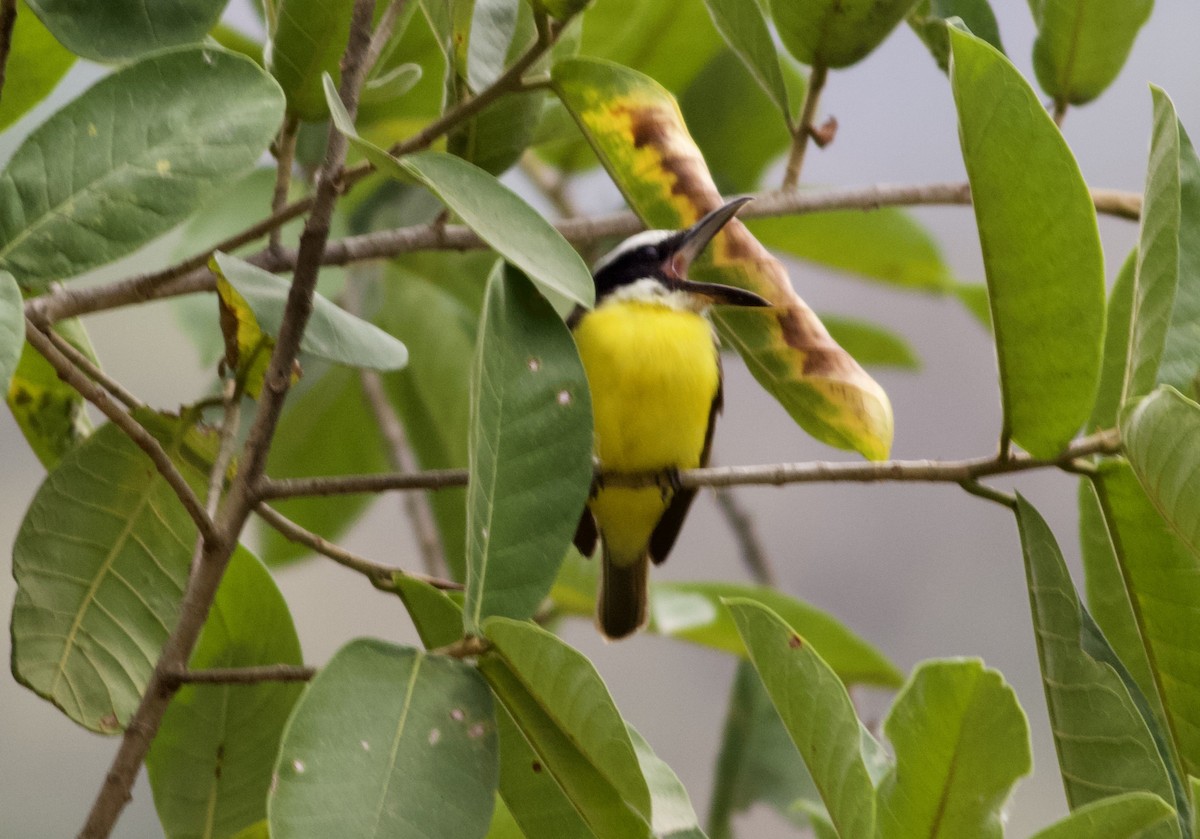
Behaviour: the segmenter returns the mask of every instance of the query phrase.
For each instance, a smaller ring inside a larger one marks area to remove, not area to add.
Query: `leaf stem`
[[[812,67],[799,120],[794,135],[790,154],[787,163],[782,187],[785,191],[794,189],[798,186],[801,172],[809,140],[815,130],[814,124],[821,94],[825,85],[828,69],[823,63],[816,63]]]
[[[739,547],[739,553],[753,580],[761,585],[776,587],[778,583],[777,576],[759,537],[752,514],[740,503],[739,498],[730,487],[721,487],[713,489],[718,508],[724,517],[732,532]]]

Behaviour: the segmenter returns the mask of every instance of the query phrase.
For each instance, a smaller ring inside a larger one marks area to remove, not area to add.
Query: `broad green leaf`
[[[12,619],[13,673],[17,680],[62,709],[70,718],[93,731],[113,734],[130,720],[176,617],[194,546],[195,527],[180,502],[147,457],[118,427],[108,424],[63,457],[38,490],[20,528],[13,549],[13,574],[18,585]],[[188,480],[199,491],[208,477],[190,464],[189,450],[215,445],[215,435],[187,432],[182,422],[160,421],[170,434],[161,441]],[[142,413],[138,419],[149,422],[153,416]]]
[[[7,393],[13,375],[17,369],[25,342],[25,324],[23,300],[20,289],[12,275],[0,269],[0,382]]]
[[[882,208],[870,211],[840,211],[812,213],[797,216],[755,219],[746,223],[750,230],[765,246],[814,263],[905,289],[945,293],[951,290],[955,281],[936,241],[926,228],[909,213],[897,208]]]
[[[1149,393],[1155,383],[1167,383],[1181,390],[1194,390],[1200,350],[1200,280],[1200,237],[1195,228],[1200,222],[1200,161],[1168,95],[1153,86],[1154,126],[1146,182],[1140,234],[1124,399],[1128,401]]]
[[[387,377],[384,382],[391,402],[403,424],[417,462],[422,469],[466,468],[468,464],[470,373],[474,352],[477,318],[444,285],[452,278],[465,277],[468,281],[486,285],[486,275],[479,277],[477,267],[458,257],[436,256],[425,276],[394,266],[383,291],[383,299],[374,321],[410,348],[410,364],[402,371]],[[462,489],[444,489],[428,496],[438,523],[444,555],[455,579],[465,579],[466,492]],[[434,277],[434,272],[445,272],[440,284]]]
[[[226,50],[244,55],[260,66],[264,65],[264,45],[258,38],[223,22],[219,21],[208,33],[211,39]]]
[[[770,0],[774,21],[783,44],[795,58],[807,65],[840,68],[857,63],[877,47],[905,17],[916,0]]]
[[[822,319],[833,338],[861,364],[868,367],[883,366],[917,371],[921,366],[920,360],[906,340],[876,324],[865,321],[834,316],[825,314]]]
[[[586,377],[570,332],[521,272],[499,262],[488,283],[473,367],[469,448],[470,478],[467,495],[465,629],[475,633],[488,615],[529,618],[550,590],[586,502],[592,479],[592,412]]]
[[[1200,610],[1195,604],[1200,602],[1200,563],[1161,518],[1129,465],[1119,461],[1101,464],[1095,484],[1121,574],[1125,580],[1141,640],[1161,704],[1166,734],[1170,738],[1171,768],[1180,774],[1200,772],[1200,696],[1193,677],[1200,665]],[[1172,444],[1180,438],[1178,434],[1171,436]]]
[[[487,88],[502,74],[508,63],[528,46],[532,32],[532,17],[528,6],[518,0],[470,0],[457,4],[458,18],[455,22],[455,46],[460,58],[460,67],[465,70],[463,75],[471,91],[477,93]],[[523,17],[526,25],[520,26],[518,20]]]
[[[860,750],[860,723],[844,686],[814,648],[770,609],[752,601],[735,599],[726,600],[754,665],[789,734],[802,756],[840,837],[873,837],[877,820],[874,789]]]
[[[1121,425],[1128,459],[1149,497],[1172,530],[1194,555],[1200,555],[1200,405],[1165,384],[1142,400],[1132,412],[1123,417]]]
[[[516,821],[501,796],[497,793],[493,811],[492,820],[485,839],[528,839]]]
[[[331,367],[322,374],[305,377],[291,393],[269,453],[267,472],[274,478],[303,477],[385,472],[390,467],[378,425],[362,391],[359,372],[345,367]],[[363,513],[373,499],[369,495],[340,496],[282,499],[271,503],[279,512],[311,531],[331,540],[338,540]],[[311,549],[287,539],[264,523],[259,529],[263,560],[270,566],[312,555]]]
[[[313,309],[301,342],[301,352],[332,362],[349,366],[379,370],[394,370],[404,367],[408,359],[408,351],[401,342],[372,324],[353,315],[318,294],[313,298]],[[218,252],[213,257],[220,280],[227,282],[248,305],[263,332],[271,336],[277,335],[281,326],[291,284],[288,280],[269,273],[236,257]]]
[[[443,592],[420,580],[409,577],[400,577],[395,584],[395,591],[404,604],[425,647],[432,650],[452,643],[462,637],[462,611],[458,604]]]
[[[1101,374],[1096,397],[1091,416],[1086,427],[1089,431],[1116,427],[1125,382],[1129,351],[1130,333],[1138,250],[1134,249],[1125,260],[1114,282],[1107,305],[1106,328]]]
[[[498,765],[496,725],[492,697],[476,670],[464,662],[370,639],[358,639],[341,648],[310,683],[287,724],[276,765],[277,780],[267,801],[272,838],[337,836],[346,839],[393,836],[484,837],[491,819]]]
[[[1033,622],[1048,710],[1067,799],[1072,809],[1121,792],[1149,791],[1173,801],[1170,778],[1147,723],[1116,670],[1090,653],[1082,633],[1084,624],[1079,600],[1052,532],[1036,510],[1018,495],[1016,515],[1024,554]]]
[[[1101,505],[1092,482],[1085,478],[1079,482],[1079,516],[1080,547],[1084,571],[1087,609],[1143,693],[1154,706],[1159,720],[1162,716],[1150,662],[1139,632],[1139,619],[1134,611]]]
[[[770,255],[738,221],[728,224],[691,271],[693,278],[750,288],[777,304],[773,310],[716,311],[713,317],[727,343],[737,349],[759,381],[809,433],[828,444],[857,450],[873,460],[887,457],[894,427],[890,403],[882,389],[829,335],[808,306],[795,294],[783,264]],[[557,62],[552,73],[556,91],[574,116],[632,208],[651,228],[678,229],[691,224],[722,200],[670,94],[644,75],[604,62],[578,59]]]
[[[1149,792],[1129,792],[1101,799],[1078,809],[1060,821],[1036,833],[1031,839],[1167,839],[1180,836],[1176,812],[1161,798]]]
[[[216,23],[228,0],[161,0],[149,4],[140,0],[106,0],[102,3],[89,3],[76,0],[26,0],[30,6],[58,41],[78,56],[101,62],[117,62],[167,48],[200,41]]]
[[[7,386],[7,403],[28,444],[43,466],[51,469],[67,453],[91,434],[94,426],[86,411],[84,399],[75,389],[60,379],[55,369],[29,343],[24,343],[19,359]],[[95,363],[96,356],[80,320],[70,319],[55,324],[53,328]]]
[[[529,275],[542,291],[567,312],[575,304],[590,307],[594,301],[594,289],[590,272],[578,254],[549,223],[522,199],[493,177],[465,160],[440,152],[426,151],[397,159],[359,137],[327,76],[326,93],[333,119],[339,130],[381,170],[402,181],[415,179],[424,184],[500,255]]]
[[[545,92],[536,91],[504,96],[448,136],[447,151],[490,174],[497,175],[509,169],[533,141],[545,100]]]
[[[1094,206],[1077,164],[1054,123],[1017,70],[996,49],[969,34],[952,29],[952,86],[958,111],[961,144],[973,196],[990,297],[999,368],[1004,420],[1002,438],[1013,440],[1035,456],[1052,457],[1066,445],[1086,419],[1092,407],[1099,378],[1105,314],[1104,268]],[[1021,166],[1013,166],[1014,149],[1021,149]]]
[[[270,839],[269,826],[268,820],[264,819],[251,825],[234,835],[232,839]]]
[[[706,839],[685,788],[668,764],[655,754],[644,738],[627,722],[626,727],[634,748],[641,771],[646,781],[651,797],[652,832],[654,836],[666,839]]]
[[[284,725],[303,687],[298,683],[268,681],[246,685],[185,685],[173,698],[147,756],[146,765],[157,811],[166,834],[171,837],[229,836],[266,818],[267,794]],[[303,663],[299,642],[288,608],[269,573],[251,553],[240,547],[231,559],[190,662],[193,669]]]
[[[791,138],[787,126],[770,100],[730,49],[722,49],[715,54],[681,94],[679,101],[684,120],[702,153],[717,186],[723,194],[754,191],[760,184],[764,170],[788,148]],[[789,66],[789,76],[802,85],[798,74]]]
[[[835,673],[847,684],[871,684],[886,687],[898,687],[903,681],[902,674],[878,651],[827,613],[771,588],[727,583],[682,582],[659,582],[652,585],[651,614],[651,631],[738,654],[744,654],[746,649],[728,610],[720,606],[723,599],[734,598],[768,607],[803,636]]]
[[[74,63],[76,57],[61,45],[30,10],[25,0],[19,0],[16,5],[17,18],[13,31],[5,78],[5,92],[0,102],[0,131],[8,127],[46,97]]]
[[[627,728],[597,672],[585,657],[549,633],[532,624],[495,617],[485,622],[484,635],[493,643],[493,652],[481,659],[480,668],[538,757],[541,771],[548,771],[591,829],[599,837],[650,836],[651,796]],[[516,802],[505,797],[520,822]],[[535,775],[540,768],[531,766]]]
[[[272,29],[265,54],[267,67],[286,93],[288,112],[304,120],[318,121],[326,118],[329,113],[322,86],[322,74],[329,74],[336,82],[340,80],[340,62],[348,40],[354,0],[278,0],[276,22]]]
[[[124,256],[185,219],[220,188],[249,169],[270,143],[281,118],[283,101],[276,84],[248,59],[216,48],[189,48],[152,55],[107,76],[41,125],[22,143],[0,176],[0,266],[12,272],[25,291],[42,291],[50,281],[65,279]]]
[[[734,678],[714,778],[708,821],[708,829],[712,839],[733,839],[732,817],[759,802],[767,803],[781,815],[801,825],[808,823],[808,817],[794,805],[802,799],[819,805],[819,795],[811,777],[753,667],[748,661],[740,661]]]
[[[1087,103],[1100,95],[1114,80],[1122,68],[1140,28],[1149,18],[1155,0],[1028,0],[1039,32],[1033,48],[1033,65],[1039,84],[1059,105]]]
[[[793,114],[777,51],[758,0],[704,0],[716,27],[731,48],[779,110],[786,125],[792,124]]]
[[[528,694],[502,663],[485,659],[480,666],[500,700],[497,715],[501,756],[499,783],[500,796],[526,839],[593,839],[610,825],[614,837],[623,829],[627,834],[648,836],[648,826],[636,819],[607,783],[596,777],[595,770],[547,716],[538,710]],[[519,724],[504,703],[511,703],[522,714]],[[603,792],[591,795],[591,786]],[[588,824],[596,825],[596,832]]]
[[[909,13],[907,20],[910,26],[930,51],[938,65],[944,71],[948,71],[950,55],[948,36],[946,30],[948,18],[958,17],[970,32],[992,45],[1000,52],[1004,51],[996,18],[987,0],[921,0]]]
[[[400,65],[366,82],[362,92],[362,102],[368,104],[389,103],[404,96],[418,84],[423,74],[423,68],[418,64],[409,62]]]
[[[1014,692],[998,671],[986,668],[978,659],[928,661],[918,666],[895,700],[883,725],[896,753],[896,764],[879,785],[878,814],[880,839],[905,839],[916,836],[997,838],[1003,835],[1001,810],[1017,780],[1033,769],[1027,720]]]

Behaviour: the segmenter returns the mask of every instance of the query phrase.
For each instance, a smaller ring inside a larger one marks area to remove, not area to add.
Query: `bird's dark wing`
[[[583,556],[589,558],[594,554],[598,538],[598,532],[596,522],[590,510],[584,506],[573,540],[574,545]]]
[[[677,490],[662,517],[652,533],[649,546],[649,554],[655,565],[663,563],[675,543],[696,493],[697,488]],[[723,408],[723,373],[720,367],[720,358],[718,354],[718,387],[711,405],[705,439],[699,462],[701,468],[709,463],[716,419]]]

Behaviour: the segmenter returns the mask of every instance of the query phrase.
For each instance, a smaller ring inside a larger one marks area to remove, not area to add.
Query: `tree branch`
[[[1118,432],[1114,429],[1100,432],[1075,440],[1058,457],[1041,460],[1020,452],[1006,459],[996,456],[950,461],[920,460],[913,461],[785,463],[762,465],[714,467],[684,470],[670,477],[682,488],[721,487],[744,485],[766,485],[779,486],[797,483],[869,483],[892,482],[961,483],[998,475],[1049,468],[1074,470],[1076,460],[1098,454],[1117,454],[1122,447]],[[372,494],[385,491],[435,490],[466,486],[469,473],[460,469],[406,473],[264,480],[259,488],[264,499],[351,494]],[[607,486],[637,488],[663,485],[663,473],[601,473],[596,476]]]
[[[894,206],[970,205],[970,189],[964,182],[914,185],[882,185],[761,193],[738,215],[743,218],[774,217],[846,209],[868,210]],[[85,287],[65,286],[26,302],[26,316],[43,325],[72,317],[154,300],[215,290],[215,277],[201,264],[162,281],[163,273],[143,275],[104,285]],[[329,242],[321,258],[324,265],[343,265],[366,260],[388,258],[416,251],[481,249],[488,246],[466,226],[424,224],[353,236]],[[602,238],[632,235],[645,227],[631,211],[560,221],[555,227],[571,243],[581,247]],[[1107,189],[1091,190],[1098,212],[1132,220],[1139,219],[1142,197],[1137,193]],[[275,256],[263,250],[248,260],[267,271],[284,271],[296,266],[297,251],[285,249]]]
[[[815,63],[812,67],[805,93],[805,97],[799,121],[795,128],[791,150],[786,166],[784,180],[782,186],[785,191],[793,190],[798,186],[801,171],[809,139],[815,130],[814,123],[820,98],[827,76],[828,69],[823,63]]]
[[[285,664],[194,670],[183,669],[166,674],[165,677],[174,688],[186,684],[231,684],[236,685],[255,684],[265,682],[290,682],[311,680],[316,674],[316,668]]]
[[[304,545],[346,567],[367,577],[376,588],[391,591],[397,577],[411,577],[443,590],[462,590],[462,585],[453,581],[405,571],[401,569],[373,562],[357,555],[304,528],[265,503],[259,503],[254,510],[266,523],[290,540]]]
[[[299,130],[299,118],[289,114],[285,118],[275,146],[276,166],[276,177],[271,206],[273,216],[286,206],[291,183],[293,165]],[[282,225],[273,228],[269,233],[268,249],[273,252],[278,251],[281,246]]]
[[[738,497],[730,487],[721,487],[713,489],[718,508],[728,524],[739,547],[739,553],[753,580],[757,583],[771,587],[777,587],[777,576],[757,533],[753,517],[739,502]]]
[[[26,339],[54,368],[61,379],[72,387],[124,432],[151,460],[159,473],[174,492],[193,521],[202,537],[207,540],[216,537],[215,525],[191,487],[179,472],[157,440],[127,412],[117,407],[104,389],[92,381],[57,348],[50,338],[31,322],[26,319]]]
[[[262,473],[270,443],[290,382],[290,372],[312,305],[312,298],[334,204],[338,194],[337,178],[343,164],[347,142],[331,125],[328,148],[318,178],[316,195],[301,239],[296,271],[253,424],[245,445],[239,471],[219,510],[214,537],[205,539],[183,595],[177,623],[165,643],[154,670],[80,834],[83,839],[107,838],[129,799],[132,786],[173,695],[170,674],[185,668],[204,624],[227,564],[252,508],[257,504],[254,488]],[[341,95],[349,112],[354,115],[365,70],[362,61],[369,44],[374,0],[355,0],[346,50],[343,57]]]

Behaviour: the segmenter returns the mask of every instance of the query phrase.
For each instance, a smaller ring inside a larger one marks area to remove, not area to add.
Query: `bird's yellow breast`
[[[604,468],[619,471],[644,471],[674,467],[682,469],[699,465],[712,405],[719,383],[719,367],[711,324],[700,314],[651,302],[620,301],[607,303],[582,318],[575,328],[575,338],[591,389],[594,417],[596,456]]]

